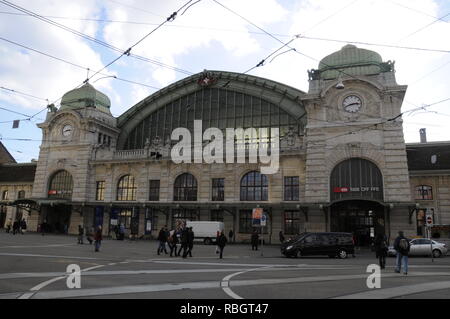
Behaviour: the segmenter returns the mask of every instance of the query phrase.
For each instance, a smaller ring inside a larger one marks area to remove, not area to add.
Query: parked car
[[[442,243],[437,242],[433,240],[431,246],[430,239],[418,238],[420,239],[414,239],[410,240],[410,249],[409,256],[431,256],[431,252],[433,253],[433,257],[437,258],[446,255],[448,249],[446,245]],[[389,246],[388,256],[396,256],[396,252],[393,246]]]
[[[333,232],[317,232],[313,233],[303,233],[296,237],[284,242],[281,246],[281,253],[287,257],[298,257],[312,255],[326,255],[331,258],[338,257],[342,259],[346,258],[350,254],[354,255],[354,245],[353,238],[351,233]]]

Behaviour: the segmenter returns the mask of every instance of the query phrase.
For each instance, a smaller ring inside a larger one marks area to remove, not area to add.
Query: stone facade
[[[104,235],[111,234],[116,213],[125,211],[130,214],[131,223],[138,221],[137,236],[155,236],[163,224],[173,228],[173,216],[181,211],[189,211],[198,220],[220,219],[224,221],[226,233],[233,228],[237,241],[248,241],[251,233],[243,230],[249,210],[258,206],[263,208],[268,216],[267,241],[277,243],[279,230],[284,232],[293,225],[295,233],[306,231],[334,231],[338,224],[341,231],[354,231],[349,225],[370,231],[384,231],[392,241],[398,230],[404,230],[408,236],[417,236],[416,213],[419,207],[435,207],[439,223],[450,224],[450,194],[449,175],[444,173],[431,176],[424,174],[412,174],[408,169],[407,146],[404,140],[400,110],[407,87],[396,83],[393,64],[371,59],[370,51],[362,51],[352,46],[348,46],[325,60],[317,70],[310,71],[310,85],[308,93],[268,80],[246,75],[214,71],[192,76],[169,86],[140,102],[117,119],[109,113],[109,101],[106,96],[94,92],[101,102],[101,108],[96,101],[85,101],[78,91],[70,91],[70,99],[78,101],[77,107],[72,107],[67,98],[61,110],[48,112],[45,122],[39,125],[44,134],[31,196],[40,206],[39,224],[50,217],[61,223],[68,223],[68,233],[76,233],[79,224],[89,227],[102,224]],[[180,97],[179,103],[195,109],[194,99],[204,93],[200,80],[206,76],[213,78],[211,90],[226,90],[226,115],[238,116],[237,111],[228,112],[230,100],[236,101],[237,94],[257,96],[249,105],[243,104],[243,113],[262,114],[258,121],[286,118],[286,123],[294,123],[297,129],[285,130],[280,143],[280,167],[277,173],[268,175],[268,199],[264,201],[241,201],[241,181],[248,172],[261,170],[261,165],[252,163],[176,164],[170,158],[171,145],[164,135],[152,140],[148,123],[168,123],[169,114],[160,115],[155,122],[145,120]],[[196,201],[174,201],[174,182],[184,172],[193,175],[198,183]],[[356,158],[362,166],[371,163],[382,176],[382,181],[369,187],[363,183],[376,183],[371,175],[365,182],[358,174],[367,173],[348,166],[349,171],[340,174],[339,181],[331,180],[336,167]],[[70,196],[51,197],[59,191],[51,188],[53,177],[60,171],[67,171],[73,180]],[[136,193],[133,200],[119,200],[118,185],[122,178],[128,175],[134,177]],[[298,177],[298,199],[285,201],[285,177]],[[433,200],[418,200],[413,196],[417,184],[431,185],[435,191]],[[212,201],[212,178],[224,178],[224,201]],[[159,180],[159,201],[149,201],[149,180]],[[143,145],[137,149],[127,149],[131,134],[135,134],[133,145]],[[361,220],[358,213],[362,213],[366,224],[357,226],[351,223]],[[354,211],[354,216],[341,208],[347,204]],[[263,112],[263,105],[274,104],[268,113]],[[145,230],[148,220],[152,223],[152,233]],[[98,185],[103,185],[102,198],[98,198]],[[357,189],[360,197],[346,197]],[[338,215],[344,219],[351,224],[339,224]],[[354,180],[345,180],[345,174],[353,174]],[[373,199],[377,190],[382,190],[380,198]],[[348,66],[347,55],[356,59]],[[94,90],[90,85],[82,90]],[[129,224],[127,235],[132,232]],[[346,66],[338,64],[345,60]]]

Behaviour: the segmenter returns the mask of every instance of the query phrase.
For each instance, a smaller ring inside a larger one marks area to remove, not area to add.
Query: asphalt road
[[[224,259],[220,260],[215,253],[215,246],[195,245],[192,258],[185,259],[156,254],[157,241],[128,241],[104,240],[100,252],[94,252],[93,244],[78,245],[76,237],[59,235],[42,236],[37,234],[13,235],[2,232],[0,236],[0,298],[34,298],[100,298],[203,299],[287,299],[310,298],[416,298],[450,299],[450,256],[437,259],[414,257],[409,258],[409,270],[408,275],[394,273],[394,258],[388,258],[386,270],[382,270],[380,282],[381,288],[368,289],[367,280],[371,272],[367,272],[368,265],[376,263],[375,255],[368,250],[358,251],[355,258],[350,257],[344,260],[321,257],[286,258],[281,256],[278,246],[265,246],[261,257],[261,251],[252,251],[250,245],[229,245],[225,248]],[[81,268],[80,288],[69,289],[67,283],[77,284],[73,276],[68,278],[67,267],[74,264]]]

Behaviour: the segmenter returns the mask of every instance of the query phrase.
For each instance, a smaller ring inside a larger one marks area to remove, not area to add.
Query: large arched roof
[[[207,87],[212,88],[224,89],[250,95],[261,99],[275,105],[285,112],[294,119],[306,125],[306,110],[302,104],[301,99],[305,92],[275,81],[263,78],[245,74],[221,71],[206,71],[193,75],[172,84],[154,93],[138,103],[123,114],[118,119],[118,126],[121,130],[118,142],[118,149],[123,149],[129,134],[145,119],[158,110],[175,100],[193,93],[204,88],[200,83],[206,76],[212,80]]]

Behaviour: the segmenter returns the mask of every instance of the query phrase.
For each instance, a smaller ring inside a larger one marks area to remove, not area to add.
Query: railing
[[[118,150],[114,152],[113,159],[142,159],[147,157],[147,154],[145,149],[137,149],[133,150]]]

